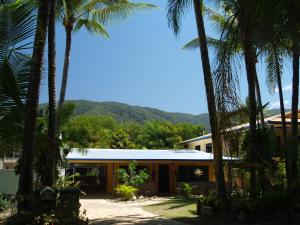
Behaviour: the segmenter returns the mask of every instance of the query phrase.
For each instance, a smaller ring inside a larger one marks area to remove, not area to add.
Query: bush
[[[10,195],[0,193],[0,212],[7,208],[9,208],[10,204],[9,202],[10,200]]]
[[[127,170],[122,168],[118,169],[118,174],[119,180],[125,184],[125,185],[136,186],[140,185],[146,182],[149,178],[149,174],[148,174],[146,169],[142,170],[137,170],[137,163],[134,159],[128,166],[128,172]]]
[[[191,196],[192,192],[192,186],[188,183],[183,183],[183,192],[184,196],[189,197]]]
[[[226,200],[219,197],[216,192],[208,192],[210,193],[206,196],[200,196],[200,199],[199,199],[201,203],[207,206],[209,206],[211,207],[216,211],[223,209],[225,209],[228,204]]]
[[[134,199],[136,193],[138,189],[132,186],[124,184],[125,185],[120,185],[116,188],[115,189],[116,192],[119,197],[121,197],[121,199],[126,201]]]

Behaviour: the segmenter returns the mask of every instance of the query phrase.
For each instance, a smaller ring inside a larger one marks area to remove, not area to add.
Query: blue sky
[[[74,34],[71,55],[71,59],[69,77],[66,99],[86,99],[96,101],[115,101],[135,105],[152,107],[172,112],[180,112],[196,114],[207,112],[205,91],[199,51],[189,51],[180,49],[184,44],[196,36],[195,20],[192,10],[186,15],[182,25],[182,31],[179,37],[175,37],[167,25],[166,10],[166,0],[147,0],[160,8],[150,12],[138,14],[123,22],[107,26],[110,35],[110,39],[94,36],[83,30]],[[59,93],[62,70],[65,41],[65,36],[63,28],[58,23],[57,30],[57,89]],[[270,106],[274,108],[278,107],[278,101],[277,94],[270,96],[265,85],[264,72],[263,66],[258,66],[258,72],[260,79],[263,102],[270,102]],[[288,62],[283,80],[285,99],[287,107],[289,107],[291,98],[291,66]],[[42,80],[40,102],[48,102],[47,85],[47,79]],[[247,94],[246,76],[241,72],[241,84],[240,93],[243,99]],[[211,26],[206,21],[207,35],[214,35]]]

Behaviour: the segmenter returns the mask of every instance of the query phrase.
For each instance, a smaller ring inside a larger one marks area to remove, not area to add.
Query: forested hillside
[[[196,115],[184,113],[180,113],[168,112],[154,108],[137,106],[134,106],[122,103],[114,102],[97,102],[85,100],[73,100],[68,102],[74,103],[76,107],[73,116],[86,115],[101,115],[110,116],[119,122],[135,121],[141,123],[152,120],[157,120],[168,121],[174,123],[191,123],[196,125],[200,125],[209,131],[210,129],[209,122],[208,113]],[[267,111],[267,115],[273,115],[279,113],[279,109],[273,109]],[[42,107],[45,107],[45,104],[42,104]]]

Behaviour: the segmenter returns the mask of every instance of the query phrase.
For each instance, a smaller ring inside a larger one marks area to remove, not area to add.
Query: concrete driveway
[[[109,225],[113,224],[120,225],[130,225],[134,224],[149,225],[186,225],[182,223],[177,221],[162,218],[156,215],[143,210],[142,206],[149,205],[159,203],[168,199],[166,198],[157,198],[153,199],[139,202],[117,202],[111,199],[81,199],[80,201],[83,209],[85,209],[87,213],[87,217],[90,219],[90,224],[97,225]]]

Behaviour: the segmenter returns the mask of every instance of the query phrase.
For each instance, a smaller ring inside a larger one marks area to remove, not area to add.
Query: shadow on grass
[[[183,223],[172,220],[159,217],[141,217],[137,215],[132,215],[124,217],[122,216],[117,216],[113,218],[107,218],[90,220],[90,224],[93,225],[103,225],[122,224],[127,225],[131,224],[150,225],[184,225]]]
[[[183,207],[191,204],[195,204],[197,200],[196,199],[184,198],[180,198],[174,197],[168,200],[163,202],[150,205],[148,206],[158,206],[156,207],[162,206],[166,206],[170,205],[169,209],[173,209]]]

